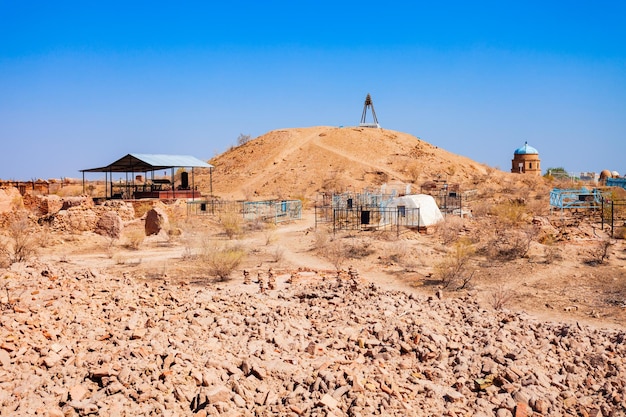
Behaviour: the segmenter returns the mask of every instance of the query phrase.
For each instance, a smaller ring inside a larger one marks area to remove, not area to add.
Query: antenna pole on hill
[[[360,127],[371,127],[380,128],[374,108],[373,102],[369,93],[368,93],[365,100],[363,111],[360,124]],[[366,116],[368,107],[371,107],[371,111],[373,118],[374,123],[366,123]]]

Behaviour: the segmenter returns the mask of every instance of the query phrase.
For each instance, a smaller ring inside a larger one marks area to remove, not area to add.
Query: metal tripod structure
[[[366,97],[362,114],[360,125],[360,127],[380,128],[375,111],[374,107],[373,102],[369,93],[368,93]],[[366,120],[367,110],[370,106],[373,119],[374,123],[367,123]]]

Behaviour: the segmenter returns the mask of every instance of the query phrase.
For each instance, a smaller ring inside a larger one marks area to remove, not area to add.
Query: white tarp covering
[[[414,195],[406,195],[401,197],[395,198],[388,204],[387,209],[394,209],[398,216],[402,216],[404,210],[405,219],[399,219],[400,223],[407,226],[420,227],[428,227],[436,224],[444,220],[444,218],[433,197],[425,194],[416,194]],[[384,219],[385,222],[390,223],[395,221],[395,219]],[[419,208],[419,212],[415,209]]]

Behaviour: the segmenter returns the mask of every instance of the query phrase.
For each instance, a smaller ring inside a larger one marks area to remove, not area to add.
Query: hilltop
[[[214,193],[224,198],[234,199],[310,197],[323,190],[331,191],[358,190],[368,187],[391,183],[413,184],[419,189],[420,183],[442,177],[450,182],[469,186],[493,169],[462,156],[456,155],[409,134],[386,129],[378,129],[355,127],[321,127],[282,129],[271,131],[244,144],[233,148],[209,161],[216,167],[213,173],[213,185]],[[208,174],[198,176],[200,182],[206,187]]]

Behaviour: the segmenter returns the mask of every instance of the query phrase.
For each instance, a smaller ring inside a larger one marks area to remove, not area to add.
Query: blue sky
[[[626,174],[626,2],[539,1],[345,2],[202,2],[117,2],[65,1],[49,2],[0,0],[0,179],[80,177],[80,169],[102,166],[130,152],[188,154],[206,160],[229,149],[241,133],[256,137],[274,129],[325,125],[348,126],[359,124],[365,95],[371,93],[381,127],[409,133],[447,150],[508,171],[514,149],[527,142],[539,150],[543,168],[564,166],[569,172],[613,170]]]

